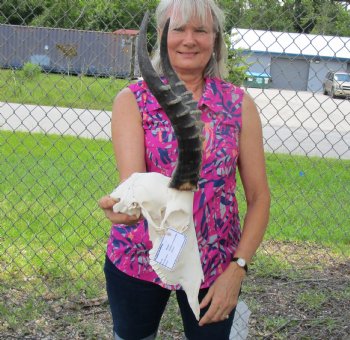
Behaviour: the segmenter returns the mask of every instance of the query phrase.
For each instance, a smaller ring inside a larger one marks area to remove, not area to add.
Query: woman
[[[223,13],[212,0],[161,0],[156,12],[159,36],[167,20],[171,18],[168,36],[168,51],[172,67],[198,103],[203,124],[203,157],[199,184],[194,196],[194,219],[198,243],[205,280],[202,284],[199,296],[201,315],[199,322],[195,319],[182,289],[177,289],[176,293],[187,339],[228,339],[241,286],[251,260],[262,240],[268,221],[270,198],[266,176],[260,119],[253,100],[239,88],[222,80],[226,53],[223,37]],[[114,325],[115,339],[154,339],[171,290],[179,287],[170,287],[163,284],[149,264],[148,253],[152,246],[148,238],[147,221],[123,214],[113,212],[112,207],[116,202],[107,195],[98,202],[113,225],[108,243],[105,270],[108,294]],[[112,139],[121,182],[136,172],[158,172],[171,177],[177,158],[177,142],[168,118],[143,80],[119,92],[115,100],[112,115]],[[241,233],[236,196],[236,168],[238,168],[246,196],[247,210]],[[158,50],[154,58],[154,65],[157,71],[162,73]]]

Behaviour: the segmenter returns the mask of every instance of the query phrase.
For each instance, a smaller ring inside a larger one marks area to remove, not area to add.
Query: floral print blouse
[[[202,166],[198,188],[194,195],[193,209],[196,232],[203,270],[205,279],[200,288],[209,287],[220,274],[225,270],[234,254],[241,235],[236,195],[236,171],[239,152],[239,137],[242,121],[241,113],[242,109],[243,90],[218,78],[206,78],[205,87],[198,106],[202,113],[201,118],[204,124],[203,133],[204,137]],[[148,172],[156,172],[171,177],[177,160],[177,141],[170,121],[148,88],[145,82],[141,80],[128,86],[134,94],[142,117],[145,146],[145,161]],[[181,289],[181,286],[172,286],[163,284],[150,265],[148,253],[152,246],[148,233],[147,220],[142,220],[133,226],[119,225],[113,225],[107,247],[107,255],[117,268],[130,276],[155,283],[168,289]]]

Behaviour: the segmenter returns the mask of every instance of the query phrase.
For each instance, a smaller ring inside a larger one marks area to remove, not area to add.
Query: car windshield
[[[335,79],[338,81],[346,82],[350,82],[350,74],[337,74],[336,76],[335,74]]]

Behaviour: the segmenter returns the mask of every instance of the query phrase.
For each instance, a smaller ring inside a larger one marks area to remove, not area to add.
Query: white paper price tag
[[[163,238],[158,248],[157,252],[155,256],[154,261],[170,270],[174,268],[177,260],[183,248],[186,241],[185,235],[180,233],[173,229],[169,228]]]

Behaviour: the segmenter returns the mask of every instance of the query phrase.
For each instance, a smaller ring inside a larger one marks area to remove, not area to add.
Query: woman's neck
[[[192,92],[194,98],[197,102],[201,98],[203,91],[205,83],[205,81],[203,77],[189,74],[178,74],[180,79],[184,82],[187,89]]]

